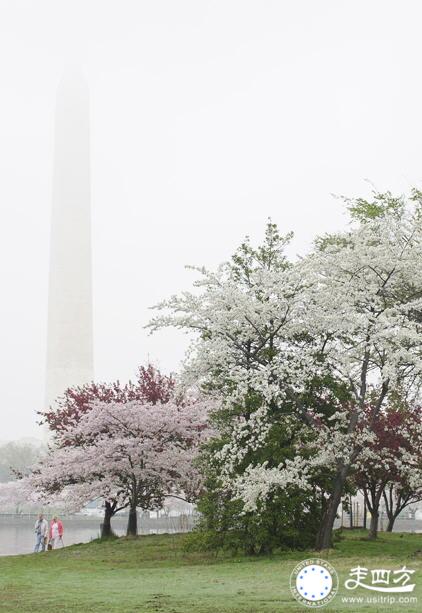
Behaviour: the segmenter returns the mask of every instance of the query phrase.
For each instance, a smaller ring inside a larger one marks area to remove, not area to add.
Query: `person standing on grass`
[[[49,541],[53,549],[57,548],[60,541],[61,541],[63,547],[63,535],[64,531],[63,524],[55,515],[50,523],[49,536]]]
[[[46,543],[48,532],[48,523],[44,517],[42,513],[40,513],[36,522],[35,523],[35,528],[36,542],[34,550],[35,554],[40,551],[45,551]]]

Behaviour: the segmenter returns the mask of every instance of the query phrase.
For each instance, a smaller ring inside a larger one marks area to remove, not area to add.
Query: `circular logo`
[[[307,559],[296,565],[291,574],[290,581],[290,587],[292,594],[297,601],[306,606],[313,607],[322,607],[332,600],[335,596],[338,590],[338,576],[336,571],[333,566],[324,560],[320,559]]]

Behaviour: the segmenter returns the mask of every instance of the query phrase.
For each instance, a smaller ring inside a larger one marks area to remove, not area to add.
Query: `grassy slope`
[[[291,598],[289,587],[289,577],[295,562],[316,555],[311,552],[291,552],[269,558],[217,557],[208,554],[186,553],[182,550],[185,536],[162,535],[103,542],[96,541],[85,545],[77,545],[61,550],[41,554],[0,558],[0,612],[59,613],[63,612],[142,613],[277,613],[306,610]],[[419,605],[350,605],[341,602],[341,596],[365,596],[372,594],[361,589],[351,592],[342,588],[339,594],[325,610],[338,611],[379,611],[404,612],[421,610],[422,596],[422,535],[381,535],[378,542],[373,543],[362,540],[362,533],[354,532],[324,556],[336,567],[343,585],[350,569],[358,564],[365,565],[370,569],[381,568],[397,569],[405,563],[408,568],[416,569],[415,578],[417,586],[412,596],[418,595]]]

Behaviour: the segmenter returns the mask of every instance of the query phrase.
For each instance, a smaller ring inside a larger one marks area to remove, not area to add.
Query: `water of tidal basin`
[[[35,544],[34,525],[36,517],[4,516],[0,516],[0,556],[32,553]],[[72,516],[63,518],[65,532],[63,541],[66,546],[78,543],[88,542],[98,537],[100,533],[101,518]],[[139,518],[139,534],[164,533],[173,533],[182,531],[179,518],[164,518],[156,519]],[[422,532],[422,520],[403,519],[396,521],[394,531],[401,532]],[[119,536],[123,536],[126,532],[127,518],[119,516],[112,520],[113,530]],[[189,517],[188,528],[191,529],[193,525],[193,519]]]
[[[34,525],[37,516],[0,516],[0,556],[32,553],[35,543]],[[64,546],[88,542],[99,537],[100,531],[101,518],[72,516],[63,518],[64,530]],[[165,533],[173,533],[181,531],[179,518],[171,518],[149,519],[139,518],[138,530],[140,534]],[[117,517],[112,520],[113,531],[119,536],[126,534],[127,517]],[[190,529],[192,526],[192,519],[188,517]]]

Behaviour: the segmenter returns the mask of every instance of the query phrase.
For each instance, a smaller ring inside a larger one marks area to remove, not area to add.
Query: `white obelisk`
[[[46,389],[46,409],[69,387],[89,382],[93,377],[92,265],[91,240],[89,103],[88,86],[82,75],[74,71],[67,71],[59,86],[57,94],[54,152],[52,217],[51,222],[47,354]]]

